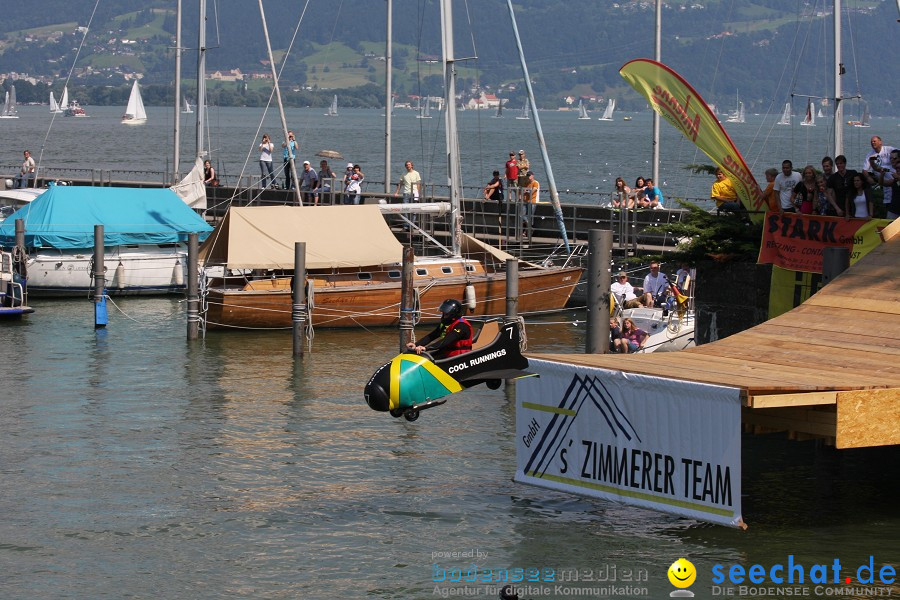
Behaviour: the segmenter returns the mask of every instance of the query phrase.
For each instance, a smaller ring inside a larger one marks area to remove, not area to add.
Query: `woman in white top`
[[[852,188],[845,198],[845,219],[849,219],[850,217],[868,219],[872,218],[873,209],[873,205],[870,188],[868,187],[866,179],[863,174],[855,174],[852,179]]]
[[[259,162],[261,171],[261,184],[263,188],[274,186],[275,182],[272,159],[272,154],[274,147],[268,135],[264,134],[261,142],[259,146],[260,156]]]
[[[612,197],[612,208],[632,208],[633,204],[633,199],[630,198],[631,192],[631,188],[627,186],[621,177],[617,177],[615,181],[615,185]]]

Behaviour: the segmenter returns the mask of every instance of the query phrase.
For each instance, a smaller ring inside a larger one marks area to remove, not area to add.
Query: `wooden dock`
[[[676,353],[635,355],[536,354],[531,357],[571,364],[739,388],[742,396],[742,422],[746,431],[757,433],[784,431],[793,439],[823,439],[839,448],[848,448],[900,444],[900,278],[896,272],[900,261],[900,220],[895,221],[882,231],[883,243],[797,308],[753,328],[718,341]]]

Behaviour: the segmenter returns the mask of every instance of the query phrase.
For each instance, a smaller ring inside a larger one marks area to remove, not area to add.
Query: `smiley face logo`
[[[697,573],[693,564],[685,558],[680,558],[669,567],[667,572],[670,583],[677,588],[686,588],[690,586],[695,582]]]

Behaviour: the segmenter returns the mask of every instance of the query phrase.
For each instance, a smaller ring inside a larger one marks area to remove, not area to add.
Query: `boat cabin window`
[[[448,274],[452,273],[453,271],[452,267],[450,266],[441,266],[443,267],[441,269],[443,273]]]
[[[369,272],[358,272],[357,275],[358,280],[371,280],[373,275]]]
[[[423,268],[417,268],[416,270],[416,274],[420,276],[426,276],[427,274],[427,269]]]
[[[473,272],[476,270],[474,266],[475,265],[467,264],[465,266],[466,271],[469,272]]]
[[[401,278],[401,271],[397,270],[390,270],[392,271],[388,271],[388,277],[392,279],[397,279]]]

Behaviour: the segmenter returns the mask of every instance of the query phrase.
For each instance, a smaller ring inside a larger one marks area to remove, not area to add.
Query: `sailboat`
[[[183,101],[184,105],[182,109],[182,114],[193,114],[193,110],[190,104],[187,99],[188,98],[184,98]]]
[[[530,120],[530,114],[528,102],[526,101],[520,114],[520,115],[515,117],[516,119],[521,120]]]
[[[614,98],[610,98],[604,111],[601,117],[598,118],[598,120],[603,121],[614,121],[612,116],[616,106],[616,101]]]
[[[334,95],[332,102],[328,109],[324,116],[334,117],[338,116],[338,102],[337,95]]]
[[[802,126],[815,126],[815,111],[814,106],[812,100],[809,100],[807,105],[806,112],[804,119],[801,123]]]
[[[823,109],[821,106],[818,108],[817,115],[815,115],[819,118],[824,118],[825,116],[825,114]]]
[[[146,123],[147,117],[140,91],[139,85],[137,79],[135,79],[132,88],[125,113],[122,118],[122,123],[128,125],[140,125]]]
[[[582,100],[579,100],[578,111],[579,109],[579,113],[578,120],[590,120],[586,107],[584,105]]]
[[[67,108],[69,104],[69,97],[68,93],[67,86],[64,86],[64,89],[58,105],[59,111],[64,113]]]
[[[423,119],[431,119],[432,117],[430,113],[430,97],[426,97],[424,105],[422,105],[420,98],[418,101],[419,109],[419,113],[416,118]]]
[[[861,118],[857,121],[849,121],[848,124],[860,128],[870,128],[870,116],[867,103],[865,104]]]
[[[497,110],[496,114],[491,117],[493,118],[503,118],[503,101],[502,99],[498,99],[499,101],[497,106]]]
[[[785,106],[783,113],[780,119],[777,123],[779,125],[791,125],[791,107],[789,101]]]
[[[733,123],[744,123],[745,119],[744,104],[739,100],[739,96],[737,96],[736,103],[736,108],[734,112],[726,119],[726,122]]]
[[[311,316],[312,324],[321,327],[397,326],[401,313],[401,246],[385,223],[378,205],[302,207],[233,207],[199,251],[206,264],[219,263],[227,268],[272,270],[268,277],[256,279],[210,280],[205,307],[206,328],[241,327],[270,329],[290,327],[292,320],[292,295],[291,284],[295,242],[305,241],[308,286],[316,291]],[[412,276],[422,325],[440,321],[439,305],[445,298],[466,298],[474,294],[473,314],[480,317],[504,315],[506,278],[505,261],[512,256],[461,232],[459,227],[451,226],[451,248],[441,248],[446,255],[415,257]],[[563,309],[583,271],[580,267],[524,264],[519,271],[519,313]],[[450,177],[451,221],[459,222],[462,186],[454,104],[456,75],[452,53],[452,20],[448,0],[442,0],[442,22],[447,29],[444,40],[446,128]]]
[[[6,92],[3,106],[0,110],[0,118],[7,119],[16,119],[18,118],[16,106],[16,97],[15,86],[11,84],[10,90]]]
[[[63,112],[63,110],[59,103],[57,102],[55,97],[52,91],[50,91],[49,103],[50,105],[50,112],[55,114],[59,114]]]

